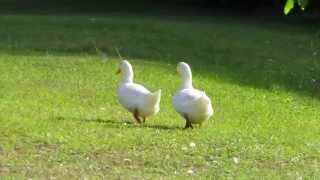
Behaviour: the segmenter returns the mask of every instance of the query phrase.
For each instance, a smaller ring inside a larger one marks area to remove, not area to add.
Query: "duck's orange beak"
[[[120,74],[121,73],[121,69],[118,69],[116,72],[116,74]]]

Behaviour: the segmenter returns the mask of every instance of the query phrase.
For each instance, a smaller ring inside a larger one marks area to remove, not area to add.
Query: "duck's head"
[[[132,72],[132,67],[130,63],[126,60],[122,60],[120,63],[120,65],[117,71],[116,70],[116,74],[125,74],[129,72],[131,70]]]
[[[122,74],[124,80],[131,81],[133,80],[133,70],[131,64],[126,60],[122,60],[120,63],[119,69],[117,70],[116,74]]]
[[[179,62],[177,66],[177,70],[178,74],[182,76],[183,77],[189,76],[191,73],[191,69],[187,63],[183,62]]]

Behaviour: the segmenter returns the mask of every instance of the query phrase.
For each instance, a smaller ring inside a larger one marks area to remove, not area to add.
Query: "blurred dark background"
[[[0,0],[0,13],[20,12],[23,13],[97,13],[122,12],[170,12],[178,14],[187,12],[200,13],[228,12],[232,13],[251,14],[274,15],[283,15],[283,8],[286,0],[209,0],[119,0],[115,1],[101,0]],[[294,14],[311,14],[316,16],[320,14],[320,0],[311,0],[306,12],[301,12],[298,7],[294,10]]]

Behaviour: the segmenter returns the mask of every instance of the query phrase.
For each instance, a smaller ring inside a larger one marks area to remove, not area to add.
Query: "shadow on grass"
[[[96,48],[109,56],[117,56],[113,47],[118,47],[123,56],[133,59],[138,59],[148,61],[153,61],[160,64],[169,64],[174,65],[181,60],[189,62],[196,74],[210,78],[214,77],[230,83],[274,91],[281,89],[298,93],[302,95],[319,98],[320,94],[320,40],[319,23],[298,23],[291,23],[287,21],[271,20],[261,23],[261,19],[254,20],[243,18],[237,18],[226,16],[199,18],[188,17],[172,18],[145,16],[114,16],[107,16],[5,16],[1,17],[3,26],[0,27],[0,48],[2,53],[27,55],[35,52],[41,55],[48,54],[96,54]]]
[[[53,119],[55,120],[62,121],[77,121],[81,123],[83,122],[88,123],[100,123],[113,126],[118,128],[120,126],[128,128],[149,128],[161,130],[180,130],[183,128],[179,127],[175,127],[160,125],[151,125],[146,123],[144,124],[137,124],[131,121],[116,121],[108,119],[95,118],[91,119],[85,118],[69,118],[61,117],[57,117]]]

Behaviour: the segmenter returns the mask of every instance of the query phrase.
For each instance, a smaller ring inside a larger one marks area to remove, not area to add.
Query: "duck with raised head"
[[[182,85],[178,90],[173,98],[173,104],[175,109],[186,121],[185,128],[193,128],[193,124],[201,124],[205,121],[209,119],[213,114],[213,110],[210,98],[206,94],[205,92],[195,89],[192,84],[192,74],[190,66],[184,62],[180,62],[177,66],[177,73],[181,76],[182,80]]]
[[[138,123],[145,122],[147,116],[148,117],[156,114],[159,112],[160,108],[161,90],[155,91],[156,92],[151,92],[143,86],[139,84],[133,83],[134,76],[133,69],[130,63],[126,60],[122,60],[118,69],[117,74],[122,74],[122,79],[118,87],[118,97],[120,104],[130,112],[132,113],[135,119]],[[142,122],[140,118],[142,118]]]

